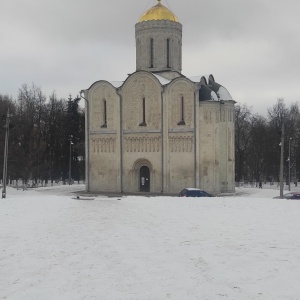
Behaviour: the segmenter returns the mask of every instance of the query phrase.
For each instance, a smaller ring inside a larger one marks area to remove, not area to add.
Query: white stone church
[[[86,190],[92,192],[120,192],[129,193],[144,192],[168,194],[176,194],[186,187],[200,188],[214,194],[234,192],[234,101],[229,93],[223,86],[216,82],[213,76],[186,77],[182,73],[182,26],[175,14],[166,7],[158,0],[157,4],[142,15],[135,26],[136,50],[136,72],[132,73],[122,82],[111,82],[103,79],[94,83],[87,89],[80,92],[86,100],[87,107],[86,128]]]

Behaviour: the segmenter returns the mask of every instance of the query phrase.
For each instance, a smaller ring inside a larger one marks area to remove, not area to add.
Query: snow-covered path
[[[271,299],[300,299],[299,275],[300,271],[300,201],[290,201],[272,198],[279,191],[247,189],[246,194],[240,197],[190,198],[164,197],[131,197],[115,198],[99,197],[92,201],[73,200],[68,194],[70,187],[66,186],[59,189],[41,189],[23,192],[9,189],[7,199],[0,199],[0,299],[19,300],[77,300],[81,299],[114,300],[201,299]]]

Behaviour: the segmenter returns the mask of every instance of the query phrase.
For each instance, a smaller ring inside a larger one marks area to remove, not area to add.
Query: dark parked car
[[[184,188],[179,194],[180,197],[212,197],[214,196],[210,194],[205,191],[201,190],[202,189],[192,188]]]
[[[288,200],[300,200],[300,192],[291,192],[284,194],[283,197]],[[275,197],[274,198],[274,199],[278,199],[281,197],[279,196]]]

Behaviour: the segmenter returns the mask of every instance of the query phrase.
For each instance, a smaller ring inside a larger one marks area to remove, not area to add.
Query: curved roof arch
[[[133,78],[143,74],[147,76],[153,80],[157,83],[159,84],[161,90],[162,92],[163,87],[162,83],[161,83],[159,78],[157,76],[150,72],[142,70],[138,70],[133,73],[128,75],[128,76],[121,87],[119,88],[123,89],[129,81],[133,79]]]
[[[111,81],[103,80],[99,80],[95,82],[87,89],[89,91],[98,84],[101,83],[107,83],[113,87],[115,89],[116,89],[122,86],[124,82],[122,81]]]
[[[181,81],[189,84],[190,85],[194,87],[194,90],[196,90],[195,83],[188,78],[183,76],[182,77],[178,77],[170,81],[171,82],[167,85],[167,89],[172,89],[173,86],[177,84]]]

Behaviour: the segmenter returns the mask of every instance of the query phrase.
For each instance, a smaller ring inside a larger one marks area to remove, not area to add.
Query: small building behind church
[[[120,192],[129,193],[144,192],[168,194],[176,194],[186,187],[200,188],[214,194],[233,192],[235,188],[234,181],[234,101],[226,88],[216,82],[213,75],[190,77],[182,75],[182,26],[176,15],[158,0],[157,4],[142,15],[135,26],[136,52],[136,71],[121,82],[114,82],[103,80],[96,81],[87,89],[80,92],[86,100],[86,190],[92,192]]]

